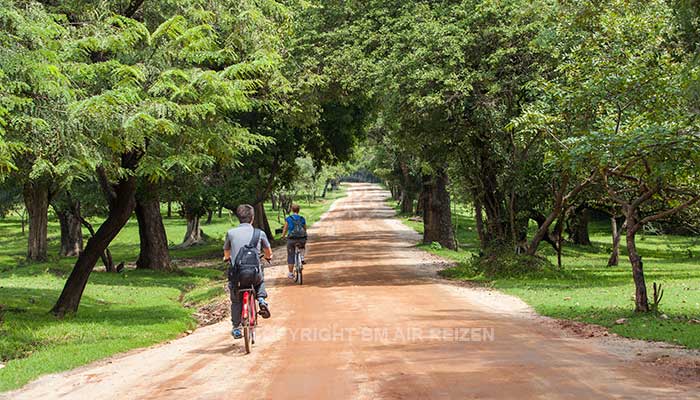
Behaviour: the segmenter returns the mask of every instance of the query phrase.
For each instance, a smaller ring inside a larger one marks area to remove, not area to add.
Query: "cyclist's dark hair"
[[[236,212],[237,217],[240,223],[252,223],[254,216],[254,210],[252,206],[248,204],[242,204],[237,207]]]
[[[293,204],[291,208],[292,212],[298,213],[300,210],[300,206],[297,204]]]

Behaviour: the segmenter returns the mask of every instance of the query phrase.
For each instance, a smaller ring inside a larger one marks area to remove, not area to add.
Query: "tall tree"
[[[251,107],[250,94],[260,86],[258,77],[275,68],[277,58],[272,48],[236,49],[236,37],[248,34],[241,26],[249,17],[238,8],[230,8],[224,3],[188,4],[155,28],[149,29],[149,24],[121,16],[107,16],[78,27],[74,34],[78,39],[71,44],[72,79],[81,89],[82,98],[71,109],[73,119],[80,122],[80,130],[86,142],[95,144],[93,159],[101,186],[109,201],[108,217],[89,241],[77,261],[53,310],[59,316],[76,311],[89,276],[97,260],[131,215],[136,205],[137,176],[144,177],[153,181],[165,180],[174,169],[197,171],[219,159],[232,160],[255,149],[262,139],[250,133],[237,122],[236,116]]]

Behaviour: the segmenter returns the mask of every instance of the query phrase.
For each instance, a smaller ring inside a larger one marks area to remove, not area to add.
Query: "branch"
[[[117,196],[115,191],[108,178],[104,167],[100,166],[96,168],[97,175],[99,184],[110,208],[112,208]]]
[[[596,174],[596,170],[592,171],[588,178],[581,182],[577,185],[567,194],[563,197],[563,204],[566,204],[570,198],[574,197],[593,181],[594,178]]]
[[[618,193],[609,186],[608,177],[608,173],[612,173],[611,172],[610,170],[607,170],[602,173],[604,185],[609,195],[613,200],[619,204],[620,204],[625,208],[629,208],[629,203],[625,200],[620,197],[619,197]]]
[[[697,202],[700,201],[700,194],[693,197],[687,201],[674,208],[649,216],[641,220],[637,225],[641,226],[647,223],[655,221],[667,217],[685,209]]]
[[[640,205],[648,200],[661,190],[660,185],[656,185],[653,189],[650,189],[644,185],[646,187],[646,191],[640,196],[633,201],[630,205],[631,209],[637,209]]]

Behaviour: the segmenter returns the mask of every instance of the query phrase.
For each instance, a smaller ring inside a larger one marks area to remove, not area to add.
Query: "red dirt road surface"
[[[231,339],[229,321],[196,330],[192,335],[152,348],[135,351],[64,373],[44,377],[7,396],[13,399],[237,399],[557,399],[649,398],[682,399],[698,397],[697,387],[684,387],[655,376],[654,371],[638,363],[622,360],[592,341],[569,337],[533,317],[515,300],[497,294],[490,296],[434,278],[438,260],[413,246],[420,237],[391,216],[395,213],[383,203],[388,193],[373,185],[357,184],[349,187],[348,197],[338,200],[326,216],[312,228],[303,287],[288,282],[282,265],[266,270],[272,318],[261,322],[253,352],[245,356],[242,342]]]

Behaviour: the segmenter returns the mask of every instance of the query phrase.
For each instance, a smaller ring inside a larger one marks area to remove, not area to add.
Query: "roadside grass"
[[[170,254],[180,271],[169,273],[129,269],[120,274],[112,274],[97,270],[92,273],[77,314],[58,320],[48,312],[58,297],[76,258],[56,257],[60,243],[59,225],[52,217],[49,227],[49,253],[53,255],[48,262],[27,264],[25,260],[26,236],[21,234],[19,219],[0,219],[0,324],[0,377],[0,392],[17,388],[43,374],[64,371],[121,352],[169,340],[196,326],[192,306],[203,305],[224,294],[225,266],[219,260],[225,232],[234,225],[233,219],[226,213],[220,218],[214,217],[211,224],[202,226],[209,239],[206,244],[188,249],[173,249]],[[139,251],[137,222],[133,218],[110,246],[115,262],[135,263]],[[327,199],[301,203],[302,211],[310,224],[318,220],[334,200],[345,195],[343,190],[328,193]],[[186,224],[183,219],[163,218],[170,243],[175,245],[185,234]],[[268,219],[273,230],[281,226],[274,213],[267,204]],[[197,259],[197,267],[192,267],[193,259]]]
[[[563,252],[563,272],[546,271],[515,278],[488,280],[482,275],[475,274],[469,266],[469,261],[474,253],[478,253],[478,241],[472,211],[458,207],[459,228],[457,235],[460,246],[459,252],[436,248],[426,244],[418,244],[425,250],[457,262],[457,266],[443,271],[443,275],[450,279],[467,280],[490,286],[519,297],[541,314],[552,317],[601,325],[622,336],[647,340],[663,341],[700,349],[700,238],[669,235],[643,234],[638,237],[638,248],[644,260],[645,275],[651,302],[653,281],[662,285],[665,292],[657,313],[639,314],[634,312],[634,287],[625,246],[621,246],[620,266],[616,267],[606,267],[611,247],[610,229],[607,221],[594,221],[590,227],[592,246],[565,245]],[[556,255],[548,244],[543,243],[539,252],[556,264]],[[406,216],[399,216],[406,225],[421,233],[423,229],[422,222],[412,221]],[[614,323],[622,317],[626,320],[624,324]]]

